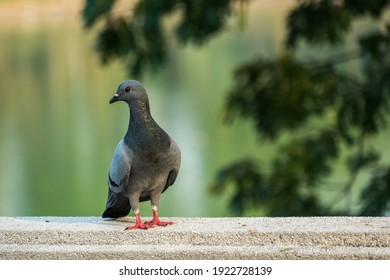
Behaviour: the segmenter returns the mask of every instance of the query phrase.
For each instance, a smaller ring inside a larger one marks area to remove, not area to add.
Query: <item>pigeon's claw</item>
[[[152,220],[145,223],[146,224],[152,227],[155,226],[163,226],[163,227],[174,224],[174,222],[166,222],[162,221],[159,219],[157,210],[153,210],[153,218]]]
[[[151,226],[145,223],[136,224],[138,223],[135,224],[135,225],[127,227],[127,228],[124,229],[126,230],[141,229],[145,230],[151,228]]]
[[[163,226],[163,227],[174,224],[174,222],[171,222],[167,221],[169,222],[160,221],[159,219],[157,220],[153,219],[153,220],[146,222],[145,224],[151,227],[156,226]]]
[[[145,230],[153,227],[154,226],[147,223],[142,223],[141,219],[140,218],[139,214],[136,214],[135,217],[136,217],[136,221],[135,225],[127,227],[126,229],[125,227],[125,230],[142,229],[144,229]]]

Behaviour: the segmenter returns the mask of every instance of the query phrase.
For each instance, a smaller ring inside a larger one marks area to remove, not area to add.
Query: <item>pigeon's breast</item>
[[[177,148],[172,145],[169,149],[162,151],[161,150],[157,151],[152,149],[148,150],[144,150],[140,153],[134,153],[132,169],[128,187],[133,190],[137,190],[141,191],[141,196],[148,194],[152,190],[158,189],[162,191],[166,185],[169,172],[174,169],[178,169],[177,164]]]
[[[173,162],[172,158],[170,157],[168,153],[156,152],[144,152],[141,154],[134,154],[133,163],[133,168],[134,172],[141,173],[145,173],[146,177],[152,179],[159,176],[162,173],[164,173],[170,170]]]

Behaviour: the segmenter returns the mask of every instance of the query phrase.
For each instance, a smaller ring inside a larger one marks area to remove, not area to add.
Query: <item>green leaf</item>
[[[108,15],[114,5],[116,1],[117,0],[86,0],[86,2],[83,10],[82,13],[85,27],[89,28],[93,26],[99,18],[105,15]]]
[[[360,215],[367,216],[377,216],[388,215],[390,210],[390,167],[385,167],[375,171],[370,181],[366,187],[361,194],[362,208]]]
[[[339,43],[343,40],[345,33],[349,30],[351,23],[351,14],[349,10],[342,7],[339,3],[339,1],[327,0],[315,1],[317,0],[307,0],[305,1],[300,1],[300,4],[289,13],[287,21],[288,36],[287,37],[287,46],[294,47],[297,43],[299,39],[304,39],[310,43],[315,44],[330,43],[332,44]]]

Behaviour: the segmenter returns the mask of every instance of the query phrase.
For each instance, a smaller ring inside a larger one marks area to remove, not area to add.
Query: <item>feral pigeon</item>
[[[174,183],[178,174],[180,166],[181,155],[179,147],[161,127],[154,120],[150,112],[148,96],[143,86],[140,82],[133,80],[129,80],[120,84],[115,94],[109,102],[111,104],[118,101],[123,101],[128,104],[130,111],[130,119],[127,132],[123,139],[118,144],[114,153],[109,171],[108,180],[108,197],[105,210],[102,216],[104,218],[115,218],[127,216],[131,208],[135,214],[136,224],[125,229],[146,229],[156,226],[166,226],[174,223],[160,221],[157,210],[160,200],[160,195],[170,186]],[[150,200],[153,213],[153,219],[149,222],[143,223],[140,218],[139,211],[139,203]]]

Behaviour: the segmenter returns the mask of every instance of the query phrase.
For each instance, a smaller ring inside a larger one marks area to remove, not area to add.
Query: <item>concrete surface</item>
[[[390,259],[390,217],[320,217],[298,218],[165,218],[161,220],[173,220],[176,224],[166,227],[158,227],[147,230],[124,231],[124,228],[134,222],[134,218],[125,218],[118,220],[107,220],[97,217],[0,217],[0,259]]]

